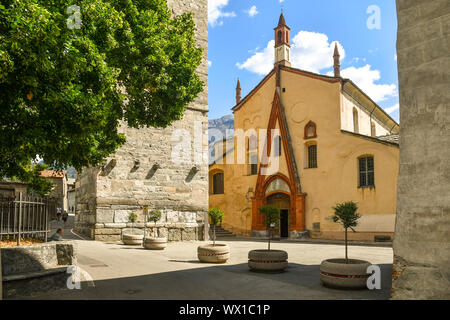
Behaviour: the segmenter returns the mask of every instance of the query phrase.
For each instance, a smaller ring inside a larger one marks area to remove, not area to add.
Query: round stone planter
[[[329,259],[322,262],[320,268],[320,278],[323,285],[327,287],[347,289],[360,289],[367,288],[367,280],[370,275],[367,273],[367,269],[372,263],[363,260],[351,259],[346,264],[345,259]]]
[[[123,243],[126,245],[142,245],[144,235],[134,234],[123,234],[122,239]]]
[[[198,258],[201,262],[212,263],[225,263],[230,257],[230,250],[228,245],[224,244],[216,244],[214,247],[211,243],[207,245],[203,245],[199,246],[197,250],[198,254]]]
[[[167,246],[167,238],[146,238],[144,241],[143,246],[144,244],[144,248],[151,250],[164,250]]]
[[[248,255],[248,264],[249,268],[253,271],[266,272],[280,272],[287,268],[288,264],[288,256],[287,252],[280,250],[251,250]]]

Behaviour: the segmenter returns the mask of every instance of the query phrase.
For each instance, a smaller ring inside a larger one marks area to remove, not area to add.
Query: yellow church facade
[[[349,240],[373,241],[377,237],[393,237],[396,207],[397,178],[399,165],[398,124],[349,79],[340,77],[339,53],[336,45],[334,56],[334,76],[326,76],[292,68],[290,62],[290,30],[281,14],[279,23],[275,30],[275,67],[245,98],[241,99],[239,81],[236,94],[236,104],[233,109],[235,125],[233,138],[216,145],[216,158],[209,168],[209,207],[221,208],[225,214],[222,227],[238,235],[251,236],[265,236],[266,232],[259,209],[263,204],[277,205],[282,211],[277,235],[283,238],[298,238],[307,235],[312,238],[331,239],[344,239],[343,229],[331,220],[336,203],[351,201],[357,202],[361,216],[356,232],[349,233]]]

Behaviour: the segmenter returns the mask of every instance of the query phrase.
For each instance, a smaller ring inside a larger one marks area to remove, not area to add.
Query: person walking
[[[61,219],[61,208],[59,207],[58,206],[56,215],[57,217],[57,221],[60,221]]]
[[[65,209],[62,215],[62,219],[64,223],[64,226],[66,226],[68,218],[68,216],[69,216],[67,211]]]

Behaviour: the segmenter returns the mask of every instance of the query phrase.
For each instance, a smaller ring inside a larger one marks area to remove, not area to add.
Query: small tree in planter
[[[198,258],[201,262],[218,263],[224,263],[229,259],[230,255],[230,250],[228,245],[224,244],[216,244],[216,232],[215,234],[216,225],[221,224],[225,213],[218,208],[212,208],[208,210],[208,214],[211,220],[211,224],[213,225],[213,244],[202,245],[198,247],[197,254],[198,252]]]
[[[138,217],[136,213],[134,212],[130,212],[128,217],[129,221],[131,224],[132,233],[134,233],[134,224],[137,220]]]
[[[128,219],[131,224],[131,234],[123,234],[122,239],[123,243],[127,245],[139,245],[143,242],[144,235],[134,234],[134,224],[137,220],[138,216],[135,212],[130,212],[128,218]]]
[[[208,214],[210,218],[211,222],[211,223],[213,226],[213,246],[215,246],[216,236],[216,225],[220,225],[222,222],[224,215],[224,213],[218,208],[212,208],[208,210]]]
[[[270,243],[273,233],[273,229],[279,224],[280,218],[280,210],[277,206],[266,205],[261,207],[260,206],[259,210],[264,216],[264,223],[267,228],[269,232],[268,245],[268,249],[270,252]]]
[[[167,238],[159,237],[158,238],[156,233],[155,232],[155,237],[153,237],[145,239],[144,243],[144,247],[147,249],[156,250],[164,250],[167,246]],[[161,218],[162,214],[160,210],[153,210],[149,213],[148,218],[148,222],[154,222],[155,228],[156,230],[156,224]]]
[[[284,270],[288,265],[288,253],[282,250],[271,250],[270,245],[274,227],[278,226],[280,219],[280,210],[278,207],[270,205],[266,205],[259,208],[259,210],[264,216],[264,224],[267,228],[269,232],[268,246],[268,250],[253,250],[249,252],[248,257],[249,258],[248,263],[250,269],[254,271],[265,272],[279,272]]]
[[[345,231],[345,258],[347,264],[348,262],[348,228],[355,232],[354,227],[358,226],[358,220],[361,216],[357,213],[358,207],[355,202],[350,201],[345,203],[337,204],[334,208],[334,214],[332,218],[335,223],[340,223],[343,227]]]
[[[343,226],[345,233],[345,259],[329,259],[322,261],[320,268],[320,278],[323,285],[338,288],[367,288],[367,280],[368,278],[367,269],[371,264],[370,262],[362,260],[348,258],[348,228],[355,232],[354,227],[358,226],[358,220],[361,216],[357,213],[358,207],[356,203],[352,201],[348,202],[341,203],[333,207],[334,213],[332,218],[335,223],[339,223]]]

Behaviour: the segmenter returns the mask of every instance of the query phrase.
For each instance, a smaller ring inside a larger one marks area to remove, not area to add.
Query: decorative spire
[[[287,26],[286,23],[283,12],[283,8],[279,19],[278,26],[279,27]]]
[[[340,56],[337,45],[337,42],[335,42],[335,46],[333,58],[334,58],[334,76],[336,77],[340,77]]]
[[[236,90],[236,104],[240,104],[239,103],[241,100],[241,87],[239,78],[238,78]]]
[[[284,16],[283,12],[282,12],[279,19],[278,25],[275,29],[275,65],[279,64],[291,67],[290,58],[290,29],[287,25]]]

